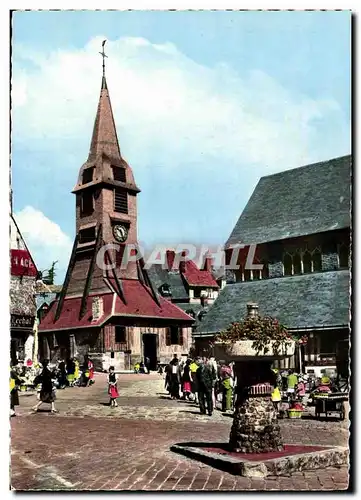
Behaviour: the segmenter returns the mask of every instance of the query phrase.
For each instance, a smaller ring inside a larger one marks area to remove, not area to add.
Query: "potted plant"
[[[288,411],[288,414],[289,418],[295,419],[296,418],[301,418],[304,409],[301,403],[297,402],[293,402],[291,405],[291,406]]]
[[[273,360],[282,359],[293,356],[295,349],[295,340],[289,333],[285,327],[276,319],[268,316],[263,317],[250,315],[240,322],[232,322],[227,329],[221,332],[216,338],[214,344],[215,353],[216,357],[224,359],[225,358],[237,361],[256,359]]]

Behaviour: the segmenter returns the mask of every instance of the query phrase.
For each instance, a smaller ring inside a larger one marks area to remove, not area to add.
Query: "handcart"
[[[314,394],[315,412],[316,418],[320,418],[323,413],[326,418],[332,413],[338,413],[341,421],[345,420],[346,414],[346,409],[345,402],[348,401],[348,394],[341,392],[336,393],[326,393]]]

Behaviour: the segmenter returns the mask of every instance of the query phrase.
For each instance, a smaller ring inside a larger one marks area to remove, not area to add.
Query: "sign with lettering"
[[[33,328],[35,318],[34,316],[16,315],[11,315],[11,328]]]
[[[37,274],[37,270],[34,264],[28,251],[26,250],[11,249],[11,276],[31,276],[35,277]]]

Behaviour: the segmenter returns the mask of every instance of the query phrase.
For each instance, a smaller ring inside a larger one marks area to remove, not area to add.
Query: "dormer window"
[[[128,200],[127,193],[125,190],[119,189],[115,189],[114,192],[114,211],[117,212],[127,214],[128,212]]]
[[[113,173],[113,177],[115,181],[118,181],[126,183],[126,172],[125,168],[112,166]]]
[[[172,295],[170,286],[167,284],[165,283],[161,285],[159,289],[160,292],[163,297],[170,297]]]
[[[87,168],[83,171],[82,178],[82,183],[85,184],[92,182],[93,178],[93,174],[94,168]]]

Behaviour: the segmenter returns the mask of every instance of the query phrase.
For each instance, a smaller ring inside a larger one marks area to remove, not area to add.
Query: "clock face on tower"
[[[128,229],[122,225],[114,225],[113,228],[113,234],[115,239],[119,242],[125,242],[127,238],[128,234]]]

